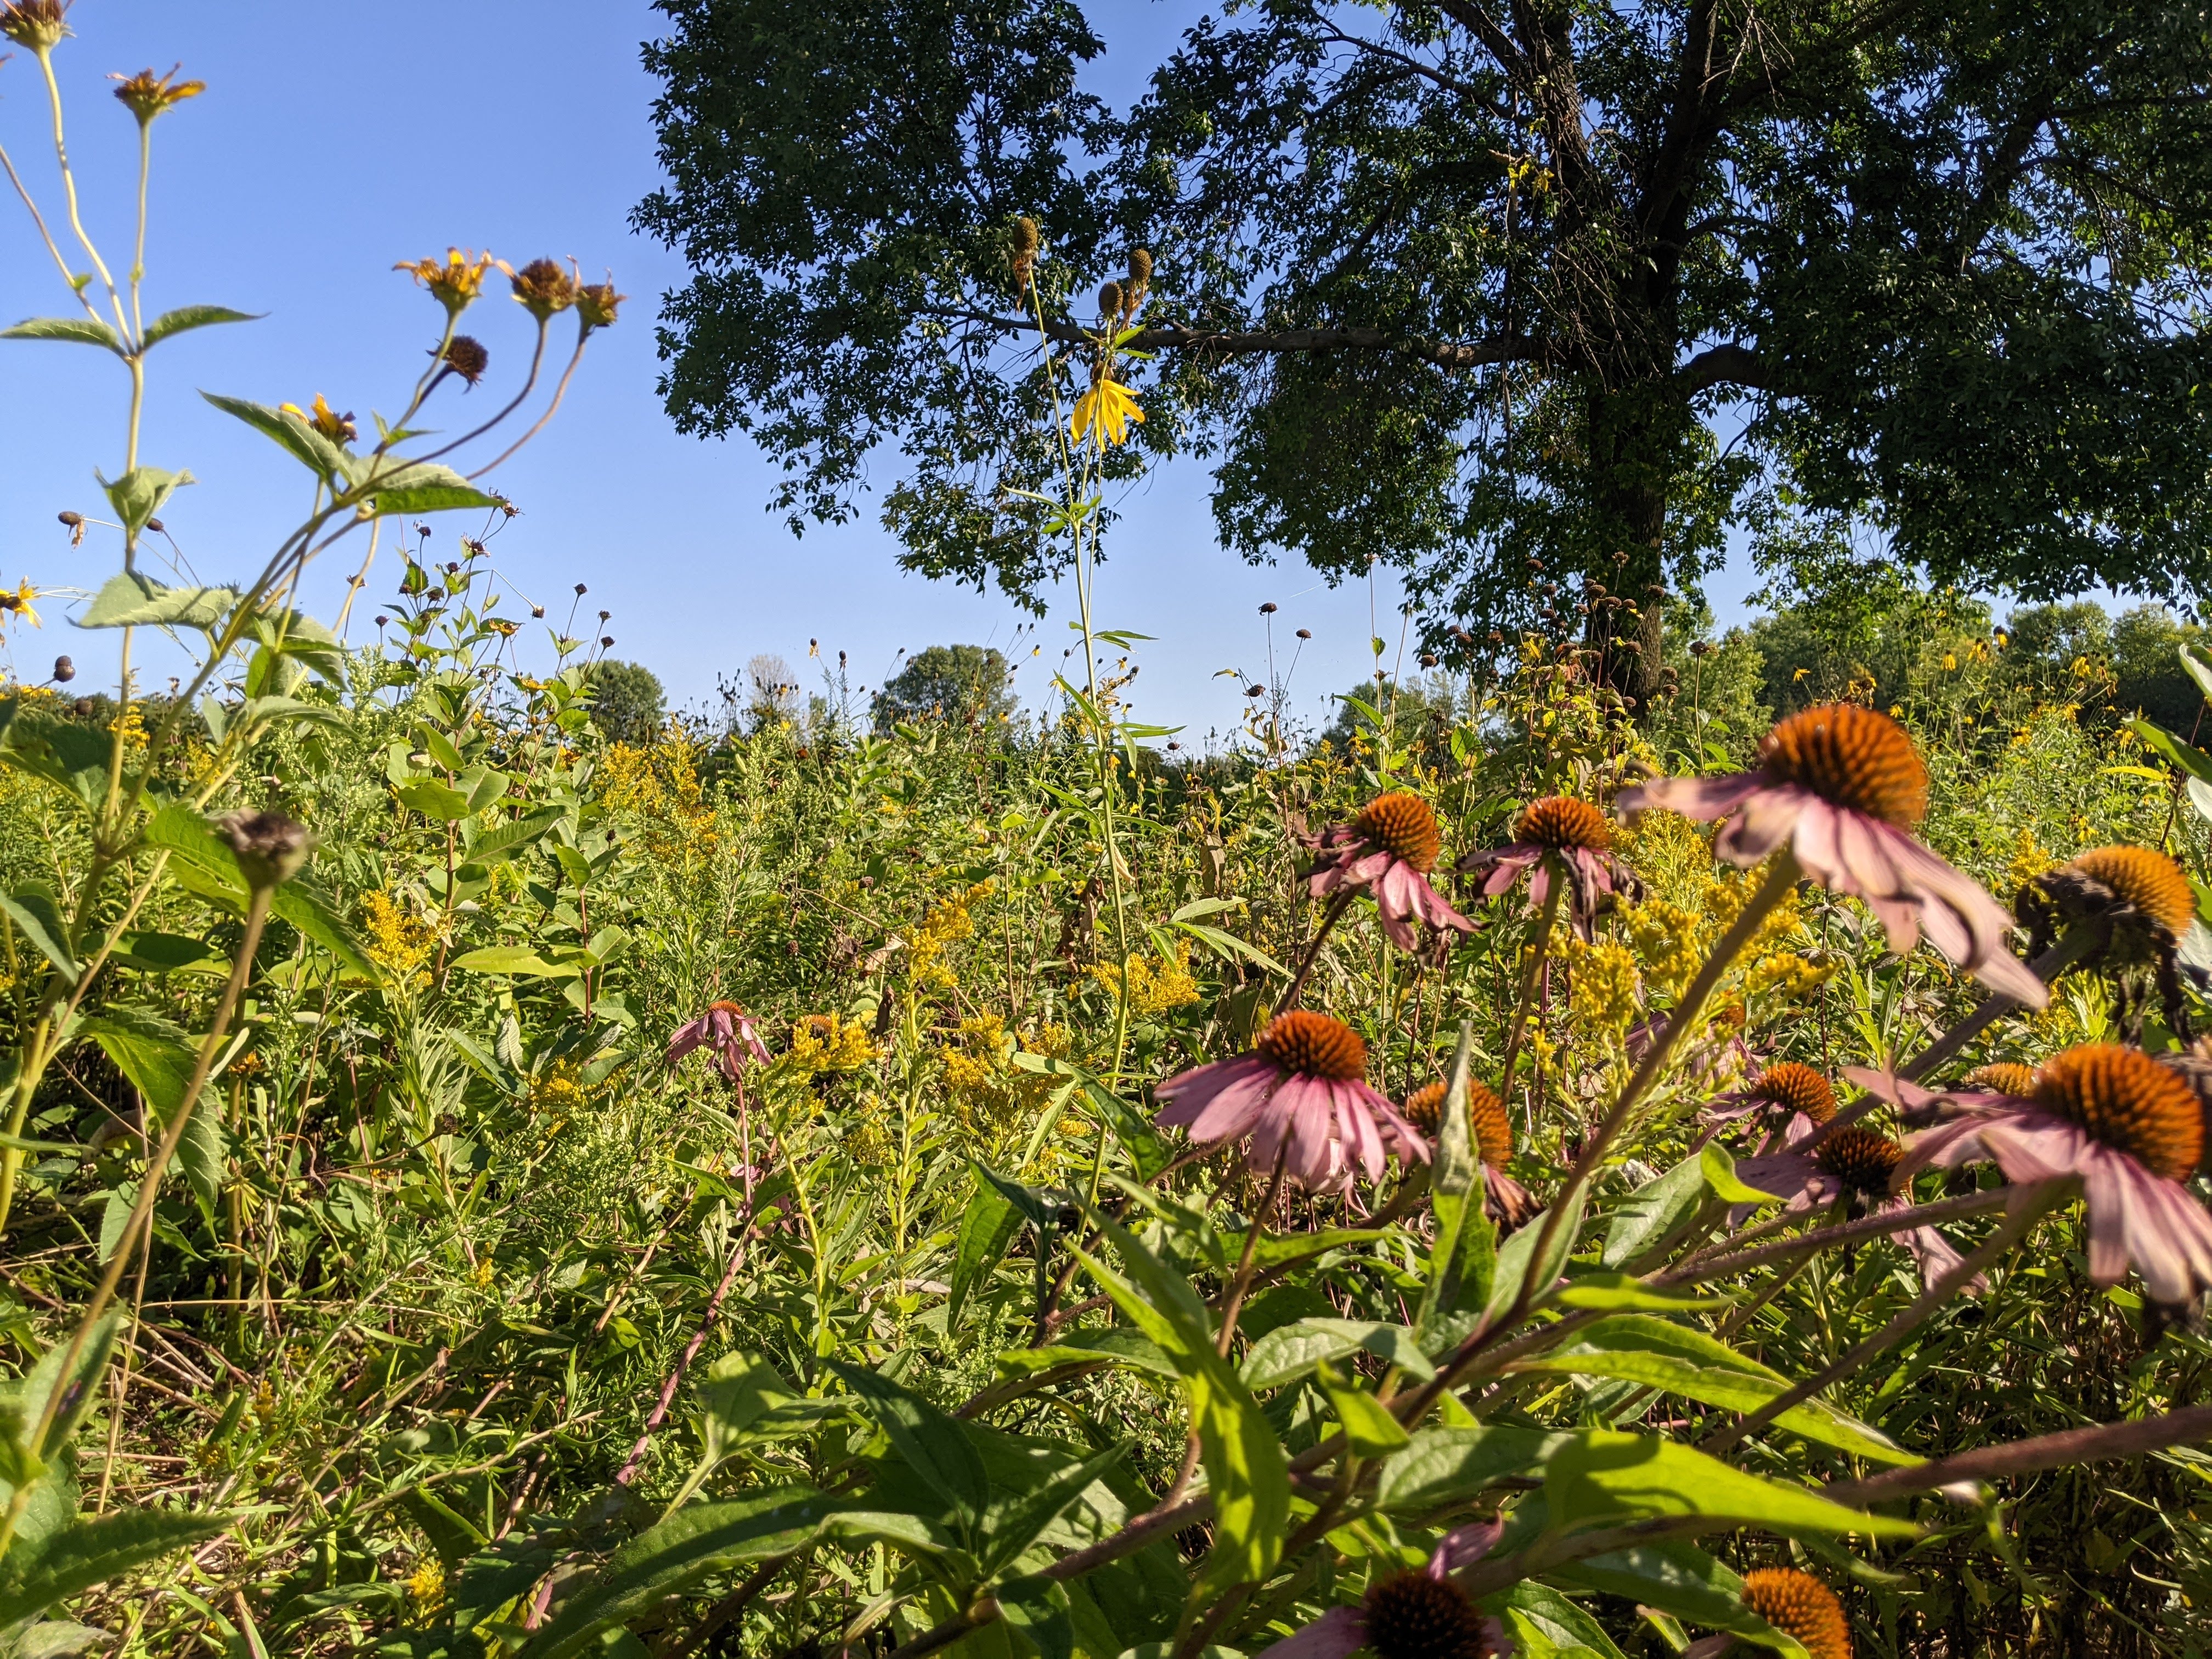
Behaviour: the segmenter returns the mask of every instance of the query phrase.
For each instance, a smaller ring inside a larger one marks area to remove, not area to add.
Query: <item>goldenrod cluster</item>
[[[564,1060],[553,1061],[531,1080],[528,1098],[532,1109],[562,1117],[574,1114],[587,1103],[587,1097],[574,1063]]]
[[[834,1013],[809,1016],[795,1024],[787,1062],[804,1077],[853,1072],[874,1062],[878,1054],[866,1028],[857,1021],[848,1021]]]
[[[418,983],[427,982],[427,975],[420,973],[436,943],[437,933],[429,924],[402,909],[389,895],[380,890],[368,891],[362,899],[362,924],[370,959],[396,980],[415,979]]]
[[[1119,967],[1110,963],[1094,964],[1086,971],[1118,1000],[1126,995],[1131,1013],[1139,1016],[1153,1016],[1200,1001],[1200,992],[1188,968],[1190,946],[1180,942],[1173,958],[1133,952]]]
[[[2004,893],[2013,893],[2030,881],[2048,872],[2058,860],[2039,844],[2032,827],[2023,827],[2016,833],[2005,879]]]
[[[446,1583],[444,1572],[435,1558],[427,1556],[420,1559],[404,1583],[407,1593],[418,1609],[427,1612],[435,1608],[443,1602],[446,1594]]]
[[[1679,998],[1695,975],[1705,954],[1700,942],[1700,917],[1695,913],[1662,899],[1651,898],[1621,913],[1632,944],[1644,962],[1646,978],[1668,998]]]
[[[1744,976],[1747,993],[1756,997],[1775,992],[1790,1000],[1806,999],[1824,987],[1835,972],[1833,963],[1818,963],[1795,952],[1779,952],[1759,957]]]
[[[1025,1128],[1029,1119],[1042,1109],[1061,1081],[1046,1073],[1024,1071],[1012,1065],[1018,1044],[999,1014],[988,1012],[960,1020],[956,1038],[941,1050],[946,1090],[956,1115],[966,1128],[995,1137],[1018,1127]],[[1032,1052],[1055,1056],[1066,1054],[1071,1044],[1065,1027],[1048,1024],[1033,1034],[1025,1046]]]
[[[1608,939],[1588,945],[1571,939],[1565,953],[1571,976],[1572,1016],[1576,1023],[1592,1031],[1617,1034],[1623,1031],[1637,1018],[1641,1008],[1641,988],[1635,956],[1626,945]]]
[[[610,811],[634,815],[642,823],[647,843],[662,848],[686,845],[711,852],[716,841],[713,811],[698,778],[696,750],[690,743],[672,736],[653,744],[617,744],[610,745],[599,764],[597,779],[602,799]]]
[[[972,884],[963,894],[933,908],[920,922],[910,942],[908,957],[910,971],[919,985],[947,991],[957,984],[956,977],[942,960],[949,946],[971,937],[975,928],[970,911],[992,892],[988,882]]]

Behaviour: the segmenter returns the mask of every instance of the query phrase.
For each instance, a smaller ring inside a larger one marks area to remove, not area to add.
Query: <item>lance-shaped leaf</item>
[[[118,573],[105,582],[84,612],[74,619],[76,626],[88,629],[143,626],[188,627],[204,630],[215,629],[240,599],[237,589],[222,586],[166,586],[137,571]]]
[[[946,1306],[945,1326],[948,1335],[957,1332],[963,1309],[976,1285],[989,1275],[1011,1244],[1024,1219],[1012,1203],[978,1164],[975,1166],[974,1186],[960,1224]]]
[[[181,1109],[197,1064],[197,1046],[184,1030],[161,1012],[115,1006],[84,1019],[79,1030],[98,1044],[145,1099],[163,1130]],[[227,1167],[227,1146],[220,1115],[210,1091],[204,1085],[178,1151],[179,1164],[208,1215],[220,1197]]]
[[[1693,1154],[1627,1196],[1611,1212],[1600,1261],[1607,1269],[1626,1268],[1696,1214],[1706,1197],[1706,1180],[1701,1159]]]
[[[175,308],[161,314],[144,329],[141,349],[148,348],[175,335],[200,327],[260,319],[261,313],[248,313],[216,305],[195,305]]]
[[[1255,1389],[1278,1388],[1308,1374],[1317,1368],[1364,1348],[1425,1382],[1435,1375],[1434,1366],[1421,1348],[1414,1331],[1404,1326],[1325,1317],[1300,1320],[1269,1331],[1252,1345],[1239,1372],[1245,1387]]]
[[[988,1482],[982,1461],[957,1421],[935,1405],[876,1372],[831,1360],[826,1364],[866,1407],[901,1456],[954,1512],[969,1539],[974,1538],[989,1498]]]
[[[459,508],[490,509],[498,506],[500,499],[476,488],[453,469],[434,462],[410,462],[388,455],[346,460],[350,495],[357,494],[368,500],[374,515],[416,514]]]
[[[327,480],[349,465],[346,453],[298,415],[246,400],[204,392],[202,395],[217,408],[246,422],[281,445],[321,479]]]
[[[977,1548],[981,1572],[986,1583],[1019,1558],[1077,1498],[1124,1457],[1127,1448],[1116,1445],[1097,1455],[1086,1462],[1062,1470],[1010,1500],[992,1504],[983,1521]]]
[[[1464,1339],[1473,1324],[1462,1315],[1462,1306],[1481,1310],[1488,1301],[1497,1267],[1494,1231],[1484,1212],[1483,1174],[1479,1152],[1471,1138],[1467,1102],[1472,1043],[1471,1024],[1463,1021],[1440,1116],[1431,1178],[1431,1201],[1437,1225],[1436,1242],[1431,1252],[1425,1287],[1415,1325],[1429,1351],[1441,1352]]]
[[[1732,1569],[1688,1541],[1667,1540],[1565,1564],[1548,1572],[1547,1576],[1569,1584],[1617,1596],[1792,1655],[1802,1655],[1802,1645],[1781,1635],[1740,1601],[1741,1578]]]
[[[1181,1373],[1214,1510],[1216,1540],[1198,1581],[1203,1589],[1217,1593],[1236,1584],[1263,1580],[1279,1556],[1290,1513],[1290,1486],[1282,1447],[1273,1429],[1233,1370],[1216,1352],[1211,1319],[1194,1288],[1118,1224],[1101,1214],[1094,1218],[1130,1270],[1128,1280],[1087,1254],[1081,1259],[1121,1311],[1158,1345]]]
[[[32,1618],[59,1602],[175,1551],[196,1544],[224,1530],[230,1522],[225,1516],[187,1514],[146,1508],[126,1508],[94,1517],[82,1517],[38,1540],[33,1549],[11,1549],[0,1569],[0,1628]]]
[[[27,881],[0,896],[0,908],[23,939],[58,972],[65,983],[74,984],[81,970],[74,957],[67,917],[52,887],[42,882]]]
[[[104,348],[122,355],[122,344],[112,326],[91,318],[43,318],[29,319],[0,331],[0,339],[39,340],[83,343]]]
[[[1138,1329],[1119,1328],[1065,1332],[1048,1346],[1004,1352],[996,1358],[998,1371],[1006,1376],[1029,1375],[1078,1365],[1112,1365],[1177,1380],[1181,1374],[1158,1344]]]
[[[1756,1528],[1788,1536],[1915,1537],[1920,1528],[1907,1522],[1852,1510],[1806,1489],[1753,1475],[1663,1437],[1590,1430],[1579,1431],[1551,1456],[1544,1474],[1550,1526],[1556,1530],[1574,1531],[1659,1518],[1697,1519],[1717,1529],[1736,1526]]]
[[[1502,1483],[1530,1484],[1540,1477],[1547,1458],[1572,1438],[1567,1431],[1547,1431],[1510,1424],[1483,1424],[1473,1428],[1425,1428],[1414,1434],[1410,1443],[1382,1466],[1375,1499],[1381,1509],[1416,1514],[1461,1502]]]

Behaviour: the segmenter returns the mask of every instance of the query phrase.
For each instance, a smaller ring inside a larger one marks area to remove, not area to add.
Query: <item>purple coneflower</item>
[[[1559,795],[1533,801],[1517,816],[1510,844],[1467,855],[1456,866],[1462,873],[1482,875],[1480,890],[1486,897],[1505,893],[1528,872],[1530,906],[1540,908],[1547,902],[1553,878],[1566,880],[1569,921],[1578,938],[1588,943],[1592,935],[1592,924],[1602,901],[1618,891],[1633,896],[1638,886],[1633,875],[1612,851],[1612,827],[1602,812],[1589,802]]]
[[[2099,1285],[2115,1285],[2134,1264],[2151,1301],[2166,1308],[2186,1306],[2212,1283],[2212,1218],[2182,1184],[2197,1169],[2205,1143],[2204,1121],[2197,1095],[2183,1076],[2140,1051],[2104,1043],[2067,1049],[2044,1063],[2028,1095],[1985,1093],[1950,1096],[1956,1117],[1913,1138],[1899,1172],[1992,1159],[2011,1183],[2027,1184],[2079,1177],[2089,1222],[2090,1278]]]
[[[1881,1132],[1855,1122],[1820,1135],[1808,1121],[1806,1133],[1784,1150],[1738,1159],[1735,1172],[1745,1183],[1785,1200],[1785,1211],[1808,1211],[1847,1200],[1854,1212],[1869,1208],[1876,1215],[1900,1212],[1912,1206],[1910,1193],[1892,1191],[1905,1149]],[[1898,1235],[1916,1260],[1923,1281],[1932,1283],[1963,1260],[1959,1252],[1933,1227],[1906,1227]],[[1978,1279],[1971,1289],[1983,1288]]]
[[[1393,792],[1377,797],[1349,823],[1335,827],[1310,843],[1320,857],[1305,873],[1310,895],[1317,900],[1364,890],[1375,900],[1385,933],[1397,947],[1410,951],[1416,948],[1415,921],[1434,929],[1472,933],[1473,926],[1436,891],[1427,878],[1439,855],[1442,837],[1433,811],[1425,801],[1409,793]]]
[[[1819,1580],[1795,1568],[1768,1568],[1753,1571],[1744,1575],[1739,1594],[1741,1603],[1775,1629],[1794,1638],[1812,1659],[1853,1659],[1849,1620],[1835,1594]],[[1715,1659],[1740,1645],[1737,1637],[1726,1633],[1698,1639],[1682,1652],[1681,1659]]]
[[[1923,931],[1940,951],[1995,989],[2032,1008],[2047,1006],[2047,988],[2006,946],[2012,920],[1979,885],[1917,842],[1911,834],[1928,810],[1928,774],[1907,733],[1888,716],[1852,703],[1805,709],[1778,722],[1760,743],[1759,769],[1719,778],[1660,778],[1623,792],[1617,803],[1626,815],[1660,807],[1699,820],[1727,819],[1714,844],[1717,855],[1741,867],[1756,866],[1784,845],[1808,874],[1830,890],[1863,899],[1882,921],[1894,951],[1908,953]]]
[[[1799,1062],[1785,1061],[1766,1067],[1746,1088],[1719,1096],[1700,1114],[1709,1121],[1717,1125],[1755,1115],[1763,1115],[1770,1127],[1778,1131],[1783,1145],[1793,1145],[1833,1118],[1837,1110],[1832,1085],[1819,1072]]]
[[[2159,992],[2168,1027],[2186,1036],[2186,1009],[2178,974],[2184,940],[2191,940],[2201,960],[2203,949],[2196,893],[2179,862],[2161,850],[2130,844],[2096,848],[2024,884],[2014,899],[2014,912],[2030,933],[2031,951],[2039,953],[2054,944],[2060,933],[2088,929],[2091,941],[2081,961],[2108,970],[2118,992],[2121,1018],[2127,1029],[2139,1029],[2146,982]]]
[[[1509,1231],[1527,1221],[1540,1207],[1531,1194],[1506,1171],[1516,1148],[1511,1118],[1500,1097],[1485,1084],[1470,1078],[1467,1083],[1466,1103],[1471,1135],[1484,1175],[1486,1210]],[[1437,1136],[1448,1091],[1446,1084],[1437,1080],[1408,1095],[1401,1108],[1403,1117],[1431,1139]]]
[[[1372,1583],[1358,1604],[1335,1606],[1297,1632],[1264,1649],[1257,1659],[1343,1659],[1364,1648],[1382,1659],[1490,1659],[1513,1650],[1500,1620],[1481,1613],[1449,1575],[1461,1567],[1482,1559],[1503,1534],[1503,1521],[1495,1519],[1466,1525],[1447,1534],[1438,1544],[1425,1570],[1402,1573]]]
[[[743,1066],[750,1060],[766,1065],[770,1055],[756,1030],[755,1018],[732,1001],[714,1001],[700,1016],[679,1028],[671,1037],[665,1059],[672,1066],[690,1052],[703,1046],[711,1050],[725,1076],[733,1083],[739,1079]]]
[[[1388,1100],[1365,1084],[1366,1044],[1356,1032],[1334,1018],[1304,1009],[1277,1015],[1247,1054],[1198,1066],[1157,1086],[1160,1124],[1185,1128],[1194,1143],[1206,1146],[1251,1138],[1250,1165],[1272,1171],[1279,1159],[1288,1178],[1307,1191],[1340,1190],[1348,1186],[1354,1164],[1372,1181],[1382,1173],[1386,1150],[1395,1149],[1401,1159],[1429,1158],[1428,1144]]]

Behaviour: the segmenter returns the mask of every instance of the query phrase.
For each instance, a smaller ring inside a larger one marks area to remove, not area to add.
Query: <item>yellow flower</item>
[[[427,1611],[441,1604],[446,1595],[445,1575],[435,1558],[426,1556],[421,1559],[405,1581],[407,1592],[418,1608]]]
[[[1573,1018],[1585,1028],[1601,1032],[1622,1032],[1638,1014],[1642,1000],[1634,957],[1626,946],[1608,939],[1587,945],[1571,939],[1566,952],[1571,975]]]
[[[1100,448],[1125,442],[1128,422],[1143,422],[1146,418],[1133,394],[1124,385],[1103,376],[1077,403],[1071,419],[1071,436],[1079,442],[1092,433]]]
[[[290,402],[280,404],[280,410],[295,416],[332,442],[343,444],[352,443],[358,434],[353,413],[337,414],[331,409],[323,394],[318,392],[314,397],[312,410],[304,410]]]
[[[1662,899],[1654,898],[1622,913],[1629,937],[1644,960],[1649,978],[1667,997],[1678,998],[1694,976],[1703,960],[1698,915]]]
[[[809,1016],[795,1024],[787,1058],[792,1066],[807,1077],[855,1071],[874,1061],[878,1053],[865,1026],[832,1013]]]
[[[1200,1001],[1200,989],[1188,969],[1189,945],[1181,943],[1174,957],[1152,957],[1133,952],[1119,969],[1109,963],[1094,964],[1087,969],[1091,977],[1116,997],[1127,994],[1132,1012],[1141,1016],[1155,1015]]]
[[[37,591],[28,580],[25,578],[13,592],[0,588],[0,616],[10,617],[20,617],[35,627],[43,626],[33,605],[33,602],[37,596]]]
[[[450,247],[443,263],[434,258],[396,263],[394,269],[409,272],[453,314],[463,310],[478,296],[484,276],[495,264],[490,253],[465,255],[457,247]]]
[[[437,937],[432,927],[403,910],[382,890],[373,890],[364,895],[362,901],[362,921],[369,958],[397,980],[405,980],[426,963]]]
[[[128,77],[114,73],[108,77],[119,82],[114,95],[131,109],[143,125],[183,100],[203,94],[206,83],[195,80],[179,82],[174,79],[181,66],[176,66],[166,76],[157,78],[150,67]]]

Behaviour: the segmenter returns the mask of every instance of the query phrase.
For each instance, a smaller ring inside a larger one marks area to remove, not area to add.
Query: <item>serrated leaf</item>
[[[29,319],[0,331],[0,338],[55,341],[96,345],[122,355],[121,340],[111,325],[90,318],[43,318]]]
[[[184,626],[206,630],[217,627],[240,599],[238,590],[227,586],[167,586],[139,572],[121,572],[107,580],[82,614],[74,619],[76,626],[89,629],[137,626]]]
[[[300,416],[248,400],[203,392],[203,397],[217,408],[246,422],[282,446],[322,480],[341,472],[349,461],[344,452]]]
[[[163,469],[142,465],[131,470],[112,483],[101,477],[100,481],[110,501],[128,532],[134,537],[143,530],[148,520],[155,515],[177,489],[196,482],[188,471],[171,472]]]
[[[191,1515],[147,1508],[123,1508],[96,1517],[82,1517],[42,1540],[37,1550],[19,1562],[17,1550],[11,1549],[0,1572],[0,1627],[35,1616],[56,1604],[140,1566],[219,1534],[229,1524],[227,1517]]]
[[[413,515],[459,508],[492,509],[499,505],[499,500],[471,484],[461,474],[441,464],[431,462],[398,462],[388,455],[370,463],[351,463],[352,490],[369,499],[374,516]]]
[[[0,908],[20,935],[62,975],[64,982],[74,985],[82,971],[75,958],[70,941],[68,920],[53,890],[44,882],[25,882],[10,892],[0,894]]]
[[[260,319],[261,313],[246,313],[223,307],[210,305],[197,305],[174,308],[159,316],[145,328],[141,343],[143,349],[179,333],[201,327]]]

